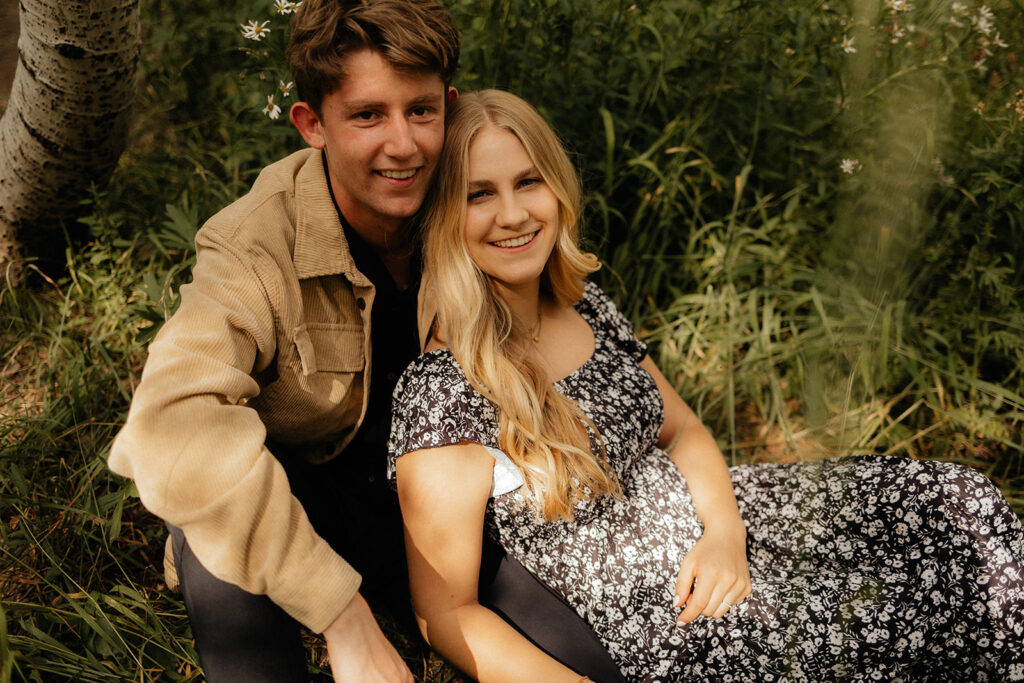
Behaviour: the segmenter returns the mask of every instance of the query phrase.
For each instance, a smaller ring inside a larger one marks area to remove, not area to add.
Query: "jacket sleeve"
[[[267,287],[247,259],[215,235],[203,230],[197,239],[198,254],[192,282],[181,289],[182,304],[150,346],[149,356],[125,425],[112,445],[109,466],[114,471],[134,479],[143,504],[156,515],[181,528],[201,564],[214,575],[249,592],[266,595],[312,631],[321,632],[339,615],[359,588],[360,575],[316,534],[299,501],[292,495],[284,469],[265,446],[266,430],[257,412],[244,404],[260,391],[252,371],[272,363],[276,348],[274,311],[267,295]]]

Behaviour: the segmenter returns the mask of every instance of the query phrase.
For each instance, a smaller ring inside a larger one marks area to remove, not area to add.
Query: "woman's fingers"
[[[702,616],[717,617],[727,611],[731,603],[727,603],[726,598],[733,587],[733,582],[724,583],[720,581],[715,586],[704,609],[700,612]]]
[[[724,597],[715,607],[715,599],[714,595],[709,603],[708,609],[713,609],[712,614],[708,615],[714,618],[721,618],[730,610],[738,605],[750,595],[751,591],[751,587],[749,576],[745,576],[738,580],[730,590],[726,592]]]
[[[686,607],[676,620],[688,623],[703,613],[711,597],[714,586],[714,582],[708,579],[702,579],[698,576],[695,580],[695,586],[688,600],[686,600]]]
[[[694,579],[695,579],[695,566],[693,562],[684,560],[677,578],[676,588],[675,607],[681,607],[689,602],[692,595]]]
[[[721,618],[738,604],[742,599],[742,593],[733,590],[727,593],[715,604],[714,597],[709,605],[709,609],[713,609],[712,613],[708,615],[714,618]]]
[[[746,576],[735,580],[726,573],[712,580],[709,575],[703,575],[703,581],[699,576],[693,591],[688,600],[683,600],[686,607],[678,617],[678,621],[688,623],[698,616],[705,616],[715,618],[721,618],[731,609],[744,600],[750,594],[751,590],[749,580]]]

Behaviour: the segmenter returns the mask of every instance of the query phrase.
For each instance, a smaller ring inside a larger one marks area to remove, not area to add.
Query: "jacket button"
[[[366,306],[366,303],[364,298],[360,297],[357,300],[357,305],[360,310],[364,310]]]

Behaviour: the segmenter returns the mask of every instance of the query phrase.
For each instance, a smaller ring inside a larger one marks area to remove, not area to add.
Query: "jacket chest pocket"
[[[360,325],[324,323],[304,323],[294,330],[294,343],[300,362],[302,375],[307,378],[319,373],[355,373],[361,371],[365,366],[362,329]]]

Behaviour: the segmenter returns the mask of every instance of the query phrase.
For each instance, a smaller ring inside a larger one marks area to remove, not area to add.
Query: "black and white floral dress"
[[[543,582],[562,595],[591,626],[629,681],[1024,681],[1024,530],[998,490],[981,474],[953,464],[870,456],[793,464],[737,466],[729,470],[746,528],[753,593],[721,619],[700,618],[689,624],[677,624],[673,590],[681,561],[703,531],[686,484],[669,456],[656,446],[664,409],[654,381],[637,363],[647,354],[629,324],[600,289],[589,283],[577,309],[595,332],[595,354],[555,388],[577,402],[601,432],[609,459],[621,482],[625,497],[579,504],[573,521],[540,522],[522,500],[519,471],[498,448],[496,408],[472,388],[448,350],[425,353],[408,368],[396,387],[389,464],[391,478],[396,457],[413,450],[472,441],[487,447],[496,460],[492,494],[486,512],[487,533]]]

